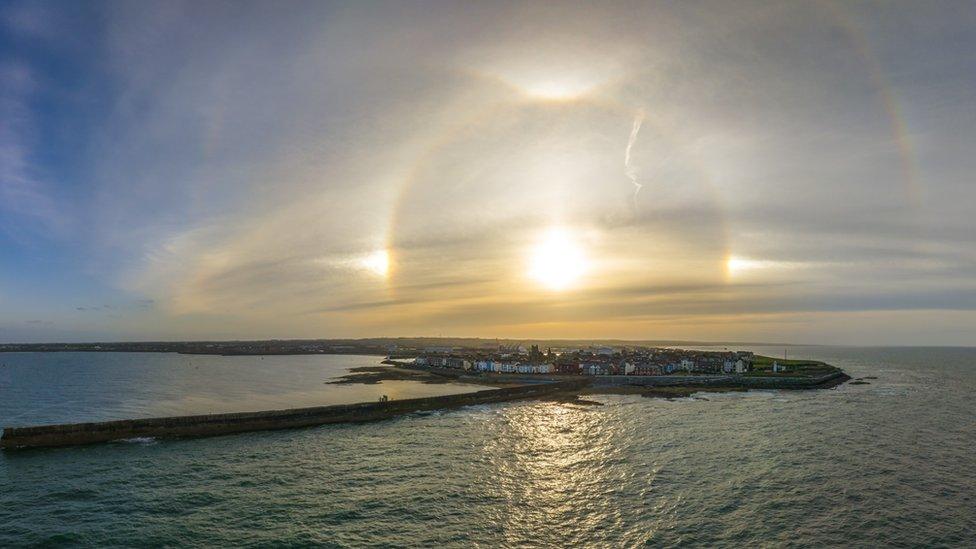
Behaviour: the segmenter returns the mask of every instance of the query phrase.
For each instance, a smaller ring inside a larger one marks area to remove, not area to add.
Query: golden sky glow
[[[976,318],[971,175],[976,168],[963,144],[974,142],[969,56],[946,56],[938,44],[970,27],[960,20],[935,20],[923,5],[887,5],[876,18],[867,5],[727,2],[198,5],[98,4],[98,20],[105,24],[77,29],[71,21],[50,21],[43,37],[15,22],[42,18],[0,17],[11,36],[65,59],[28,55],[34,46],[14,49],[10,61],[0,60],[0,339],[362,337],[375,335],[790,340],[796,342],[971,342]],[[48,73],[72,66],[92,81]]]

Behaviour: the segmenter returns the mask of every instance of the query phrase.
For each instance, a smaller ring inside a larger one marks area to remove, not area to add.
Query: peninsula
[[[326,424],[373,421],[420,411],[523,399],[543,399],[582,404],[599,404],[579,398],[585,394],[639,394],[644,396],[674,398],[704,391],[739,391],[753,389],[818,389],[834,387],[850,379],[842,370],[822,362],[809,360],[780,360],[746,351],[702,351],[665,347],[586,345],[551,347],[497,344],[469,347],[446,345],[412,348],[390,347],[381,366],[357,368],[348,375],[327,383],[381,383],[385,380],[414,380],[427,383],[465,382],[499,387],[472,393],[393,401],[385,398],[378,402],[272,411],[114,421],[91,423],[5,428],[0,443],[3,449],[74,445],[142,437],[165,438],[209,436],[252,431],[304,427]],[[149,352],[150,344],[146,344],[92,344],[63,344],[59,351],[119,352],[123,350]],[[50,345],[29,346],[4,345],[0,351],[13,352],[50,351]],[[159,344],[177,352],[188,352],[192,344]],[[203,349],[242,349],[220,343]],[[296,349],[292,342],[267,354],[283,354],[282,349]]]
[[[778,359],[743,351],[688,350],[669,347],[641,347],[589,346],[541,350],[537,344],[526,348],[522,346],[500,346],[494,350],[472,348],[440,347],[430,348],[413,356],[401,352],[399,358],[390,357],[384,362],[403,369],[416,370],[480,384],[555,381],[577,378],[589,379],[588,391],[608,393],[639,393],[658,396],[695,390],[776,389],[805,389],[833,387],[850,379],[841,369],[819,361]],[[375,382],[381,373],[373,371],[363,377],[363,381]],[[357,373],[347,377],[347,382],[358,378]],[[390,375],[400,375],[391,370]]]

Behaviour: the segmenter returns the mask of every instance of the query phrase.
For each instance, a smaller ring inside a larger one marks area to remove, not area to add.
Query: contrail
[[[644,118],[644,114],[643,110],[639,110],[636,115],[632,125],[632,128],[625,151],[624,161],[625,175],[631,180],[635,187],[633,199],[636,207],[636,199],[639,192],[642,188],[642,184],[638,182],[637,168],[631,164],[631,151],[641,128]]]

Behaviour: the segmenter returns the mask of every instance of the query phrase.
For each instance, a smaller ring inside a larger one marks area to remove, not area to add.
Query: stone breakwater
[[[651,376],[615,375],[597,375],[591,376],[550,374],[546,375],[500,374],[466,374],[457,370],[434,368],[423,369],[438,375],[450,376],[465,382],[480,383],[551,383],[564,381],[568,379],[587,379],[592,387],[606,388],[623,387],[684,387],[798,390],[830,388],[848,381],[850,377],[840,370],[829,372],[819,376],[784,376],[714,375],[673,375]]]
[[[619,386],[623,385],[638,386],[669,387],[738,387],[750,389],[772,389],[795,390],[828,388],[843,383],[851,378],[840,370],[813,377],[791,376],[753,376],[733,375],[687,376],[674,375],[662,376],[593,376],[593,386]]]
[[[414,412],[453,408],[479,404],[545,397],[560,393],[577,391],[589,384],[589,380],[580,379],[541,384],[536,384],[433,397],[268,411],[141,419],[87,423],[5,428],[0,439],[0,448],[6,449],[69,446],[138,438],[175,438],[213,436],[254,431],[307,427],[333,423],[342,423],[376,421]]]

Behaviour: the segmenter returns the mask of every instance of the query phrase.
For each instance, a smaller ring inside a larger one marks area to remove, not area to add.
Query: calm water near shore
[[[383,357],[343,355],[248,356],[182,355],[169,353],[0,353],[0,424],[0,427],[165,416],[265,410],[374,401],[383,395],[398,399],[458,393],[488,388],[474,385],[454,384],[429,384],[407,381],[389,381],[373,385],[339,385],[325,383],[348,373],[350,368],[379,365]]]
[[[195,440],[126,442],[75,448],[0,453],[0,547],[42,543],[96,545],[259,545],[274,542],[344,546],[623,546],[654,545],[879,546],[974,546],[976,535],[976,349],[796,347],[789,356],[823,360],[844,368],[852,377],[877,376],[866,385],[846,385],[828,391],[727,393],[671,401],[630,396],[594,396],[600,407],[542,402],[517,402],[413,415],[375,423],[247,434]],[[0,426],[277,408],[440,394],[480,388],[390,381],[377,385],[324,385],[352,367],[377,364],[378,357],[327,356],[219,357],[154,354],[63,354],[0,355]],[[782,354],[782,349],[752,348],[766,354]]]

